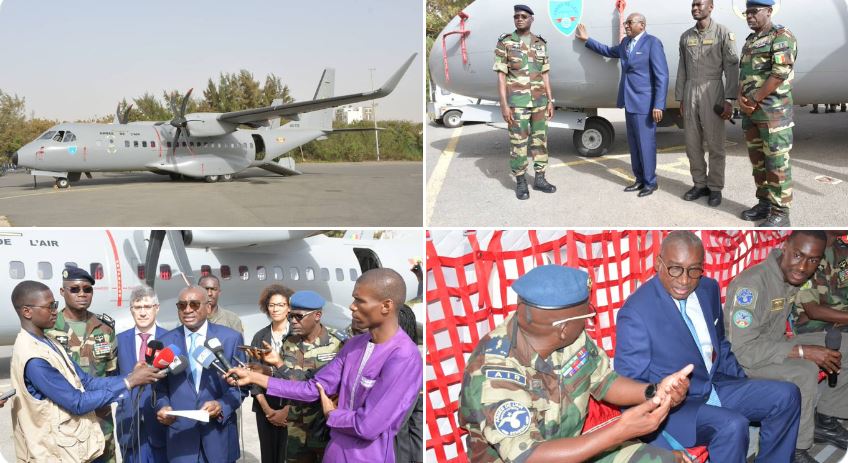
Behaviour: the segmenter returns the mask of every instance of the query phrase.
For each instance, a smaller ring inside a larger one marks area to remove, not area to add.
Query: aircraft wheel
[[[69,182],[67,178],[63,177],[59,177],[57,178],[56,179],[56,186],[60,189],[65,189],[69,187]]]
[[[584,130],[578,130],[574,131],[573,140],[574,145],[580,155],[588,157],[597,157],[607,153],[614,140],[614,129],[608,120],[594,116],[587,119]]]
[[[219,176],[217,175],[208,175],[210,176],[205,176],[204,179],[207,183],[214,183],[218,181],[219,180]]]
[[[444,127],[449,128],[456,128],[462,126],[461,112],[457,110],[451,110],[446,112],[443,116],[442,121]]]
[[[221,180],[224,182],[229,182],[235,179],[233,174],[224,174],[221,176]]]
[[[182,177],[182,175],[180,174],[174,173],[170,173],[168,174],[171,180],[176,181],[180,180]]]

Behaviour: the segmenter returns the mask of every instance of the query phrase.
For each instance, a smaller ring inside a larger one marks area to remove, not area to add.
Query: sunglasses
[[[24,307],[37,308],[47,309],[53,311],[54,311],[58,310],[59,306],[59,301],[55,301],[50,304],[46,306],[44,306],[24,305]]]
[[[198,310],[201,306],[203,302],[196,300],[189,301],[179,301],[175,304],[180,311],[185,311],[187,307],[190,307],[192,311]]]
[[[66,288],[70,293],[77,294],[81,291],[86,294],[89,294],[93,293],[93,287],[91,286],[79,287],[81,286],[75,286],[67,288]]]
[[[745,12],[745,16],[754,16],[761,12],[761,11],[766,9],[766,7],[762,7],[758,8],[751,8],[746,10]]]
[[[295,313],[291,312],[287,315],[287,319],[289,320],[293,320],[299,322],[304,318],[316,312],[317,311],[311,311],[313,312],[305,313]]]
[[[526,19],[530,18],[530,15],[518,14],[516,14],[513,16],[514,20],[523,19],[527,20]]]

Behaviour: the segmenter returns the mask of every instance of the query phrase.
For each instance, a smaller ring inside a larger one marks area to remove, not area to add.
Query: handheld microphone
[[[842,331],[839,328],[832,326],[827,331],[825,339],[825,346],[829,349],[839,351],[841,346]],[[838,378],[838,372],[834,372],[832,373],[828,373],[828,386],[832,388],[836,386]]]
[[[169,374],[178,374],[183,372],[187,369],[189,361],[187,357],[183,355],[179,355],[173,359],[173,360],[168,366]]]
[[[170,345],[163,349],[157,354],[152,363],[152,366],[160,370],[168,368],[169,364],[173,362],[175,357],[180,354],[179,348],[174,345]]]
[[[214,367],[223,374],[225,374],[227,370],[224,370],[216,361],[214,354],[209,349],[204,346],[197,346],[192,353],[192,355],[198,363],[200,363],[204,369],[209,369],[210,367]]]
[[[225,358],[223,346],[220,341],[216,338],[208,338],[205,342],[205,346],[209,349],[220,363],[228,370],[232,367],[226,357]]]
[[[147,345],[145,352],[145,360],[148,365],[152,365],[153,361],[156,356],[164,347],[163,343],[157,340],[151,340]]]

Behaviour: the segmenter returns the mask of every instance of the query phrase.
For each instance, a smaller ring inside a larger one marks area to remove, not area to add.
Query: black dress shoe
[[[700,197],[710,195],[710,190],[704,186],[703,188],[693,187],[682,196],[685,201],[692,201],[696,200]]]
[[[709,206],[713,207],[717,207],[721,204],[722,200],[722,195],[721,191],[710,191],[709,195],[708,204]]]
[[[658,186],[654,185],[656,186],[646,186],[640,190],[637,196],[639,197],[643,197],[651,195],[652,193],[658,189]]]
[[[766,219],[771,208],[770,202],[764,200],[760,200],[758,204],[749,209],[742,212],[740,216],[743,220],[750,221],[757,221]]]
[[[817,460],[810,456],[807,450],[799,449],[795,449],[794,454],[793,463],[818,463]]]
[[[815,417],[814,442],[819,443],[828,443],[844,450],[848,447],[848,431],[840,424],[836,418],[824,415],[816,412]]]
[[[624,188],[624,191],[627,192],[639,191],[643,189],[645,186],[642,182],[636,182]]]

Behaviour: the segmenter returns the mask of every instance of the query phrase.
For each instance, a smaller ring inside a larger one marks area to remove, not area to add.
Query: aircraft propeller
[[[117,120],[119,124],[124,125],[128,123],[128,118],[133,105],[131,104],[128,105],[123,114],[121,113],[120,106],[120,102],[116,110]]]
[[[184,277],[188,285],[194,284],[194,278],[193,270],[187,255],[183,233],[178,230],[151,230],[150,235],[145,262],[145,283],[151,287],[154,287],[158,270],[158,263],[161,250],[165,237],[167,236],[173,254],[176,260],[177,266]]]

